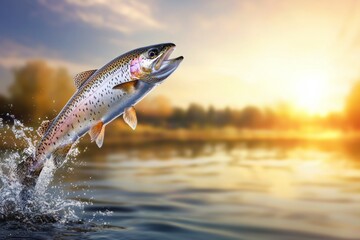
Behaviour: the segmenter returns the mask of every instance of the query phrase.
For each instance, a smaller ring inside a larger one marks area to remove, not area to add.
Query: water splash
[[[50,186],[55,171],[55,167],[51,159],[46,162],[37,182],[34,193],[30,197],[25,203],[20,198],[20,194],[22,187],[17,177],[16,170],[17,165],[21,160],[34,153],[37,139],[38,139],[33,128],[24,126],[21,122],[13,118],[13,126],[8,126],[0,117],[0,137],[4,145],[9,147],[3,151],[0,161],[0,221],[5,221],[13,220],[33,224],[49,222],[65,223],[79,220],[75,212],[82,209],[85,203],[73,200],[65,199],[65,194],[61,187]],[[68,156],[67,161],[73,161],[79,153],[78,149],[73,147]]]

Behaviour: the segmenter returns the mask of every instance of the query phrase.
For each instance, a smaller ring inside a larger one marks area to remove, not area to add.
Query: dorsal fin
[[[75,85],[78,90],[84,82],[98,70],[96,69],[93,70],[90,70],[79,73],[75,75],[74,80]]]
[[[39,127],[36,132],[37,132],[37,133],[40,137],[44,137],[43,136],[53,121],[54,120],[44,120]]]
[[[137,120],[135,108],[132,106],[133,107],[126,108],[124,112],[123,117],[124,120],[134,131],[137,125]]]

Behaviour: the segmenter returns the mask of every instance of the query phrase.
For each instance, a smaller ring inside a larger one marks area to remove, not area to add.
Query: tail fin
[[[34,162],[34,158],[32,156],[28,156],[24,161],[20,162],[17,168],[17,174],[19,181],[22,185],[23,186],[23,190],[21,192],[21,196],[22,198],[27,197],[23,195],[28,195],[28,194],[31,190],[35,188],[36,182],[40,174],[41,170],[40,168],[40,171],[31,171],[31,167]]]
[[[37,180],[40,174],[41,170],[39,171],[31,171],[31,166],[32,166],[34,162],[34,158],[32,156],[28,156],[25,160],[20,163],[19,164],[16,170],[19,181],[24,187],[29,188],[34,188],[36,184],[36,180]]]
[[[28,156],[25,160],[20,163],[17,168],[17,175],[20,183],[22,184],[23,188],[19,196],[24,200],[28,199],[35,187],[40,174],[43,168],[43,164],[42,164],[34,170],[31,168],[36,165],[36,159],[32,156]],[[60,167],[66,159],[66,157],[70,150],[73,144],[69,144],[56,149],[53,153],[53,160],[56,168]]]

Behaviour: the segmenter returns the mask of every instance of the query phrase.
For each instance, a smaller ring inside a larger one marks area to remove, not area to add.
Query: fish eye
[[[154,48],[155,49],[150,49],[148,52],[148,57],[152,59],[156,57],[159,53],[159,51],[158,50]]]

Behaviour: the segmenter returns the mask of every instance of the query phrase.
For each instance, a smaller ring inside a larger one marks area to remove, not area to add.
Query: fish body
[[[175,46],[173,43],[167,43],[141,48],[131,51],[116,58],[98,70],[89,70],[76,75],[74,79],[77,90],[54,120],[50,121],[44,121],[38,131],[41,138],[36,147],[35,153],[20,164],[18,170],[18,175],[20,180],[24,186],[29,187],[34,186],[46,160],[52,157],[56,166],[60,166],[74,143],[88,132],[92,141],[95,141],[99,148],[102,146],[105,132],[105,126],[120,115],[124,114],[124,120],[134,129],[137,123],[134,105],[144,97],[156,86],[169,76],[178,66],[184,57],[168,59]]]

